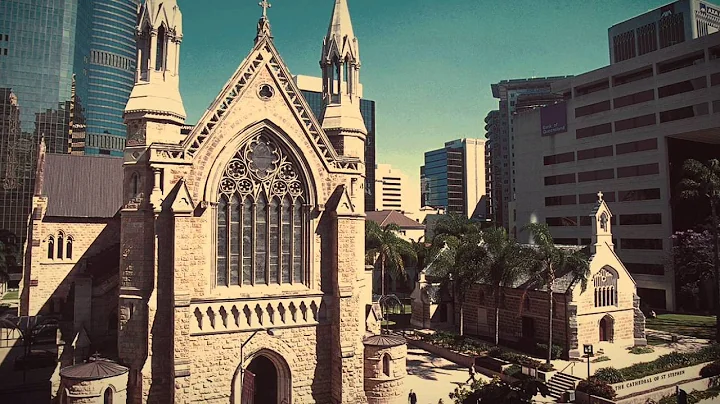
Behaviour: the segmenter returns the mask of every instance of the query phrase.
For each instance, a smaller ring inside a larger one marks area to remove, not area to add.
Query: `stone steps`
[[[568,390],[575,390],[575,383],[583,379],[574,376],[558,372],[548,381],[547,385],[550,391],[550,396],[557,399],[561,397]]]

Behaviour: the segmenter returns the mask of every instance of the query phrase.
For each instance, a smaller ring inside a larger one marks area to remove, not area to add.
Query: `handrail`
[[[575,366],[577,362],[573,361],[571,361],[566,367],[559,371],[559,373],[565,373],[565,370],[569,368],[571,368],[571,372],[569,374],[573,376],[574,376],[574,366]]]

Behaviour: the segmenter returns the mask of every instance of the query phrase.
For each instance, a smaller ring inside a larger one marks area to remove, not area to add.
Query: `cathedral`
[[[316,120],[275,47],[264,0],[253,48],[188,135],[183,130],[186,114],[179,89],[183,17],[175,0],[145,0],[138,13],[136,82],[124,112],[128,132],[124,160],[41,154],[21,297],[21,315],[58,314],[68,321],[64,350],[75,358],[65,363],[81,363],[104,341],[115,350],[115,364],[98,360],[58,370],[63,382],[56,391],[62,402],[87,402],[88,396],[132,403],[379,403],[404,402],[405,340],[381,335],[371,290],[372,271],[364,266],[364,146],[367,132],[359,109],[360,55],[346,0],[335,0],[328,32],[322,43],[323,116]],[[121,382],[87,385],[97,373]]]

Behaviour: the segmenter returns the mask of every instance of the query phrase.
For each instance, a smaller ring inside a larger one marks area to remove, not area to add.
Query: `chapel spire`
[[[124,115],[128,130],[127,146],[149,145],[153,143],[179,143],[182,139],[180,128],[184,123],[186,114],[179,90],[179,66],[180,46],[183,37],[182,14],[176,0],[145,0],[139,11],[136,32],[137,58],[136,81],[126,106]],[[155,122],[162,125],[148,126],[147,122]]]
[[[359,72],[360,68],[359,45],[353,30],[347,0],[335,0],[333,11],[327,33],[323,43],[320,65],[322,69],[323,83],[323,96],[325,107],[322,122],[323,128],[330,138],[338,153],[342,156],[364,158],[364,144],[367,130],[360,112],[360,87]]]
[[[255,40],[256,45],[258,41],[265,37],[272,39],[271,26],[268,19],[267,14],[267,10],[273,6],[266,0],[263,0],[257,4],[263,9],[262,16],[258,22],[257,29],[257,34]]]

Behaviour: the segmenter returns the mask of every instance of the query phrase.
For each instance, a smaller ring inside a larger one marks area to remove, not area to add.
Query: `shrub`
[[[654,351],[653,347],[647,346],[634,346],[628,351],[632,354],[642,354],[653,353]]]
[[[712,363],[706,365],[701,369],[699,373],[702,378],[706,378],[720,375],[720,360],[719,360]]]
[[[693,358],[689,355],[677,352],[671,352],[671,353],[659,356],[655,362],[658,368],[663,369],[669,369],[681,367],[688,366],[693,364]]]
[[[584,392],[591,395],[600,397],[605,398],[611,400],[616,396],[616,393],[612,387],[607,382],[600,380],[596,377],[593,376],[586,380],[580,381],[576,390]]]
[[[513,364],[501,372],[504,374],[510,376],[514,376],[519,373],[521,372],[521,366],[517,365],[518,364]]]
[[[552,364],[548,364],[543,362],[538,366],[538,370],[545,372],[549,372],[554,370],[554,366]]]
[[[594,376],[597,380],[611,384],[621,382],[625,380],[621,371],[615,368],[611,367],[602,368],[597,370]]]
[[[553,344],[551,352],[551,359],[555,360],[560,358],[563,352],[563,348],[559,345]],[[539,356],[545,358],[547,357],[547,344],[536,343],[535,347],[536,353]]]
[[[593,363],[597,363],[607,361],[611,360],[610,359],[610,358],[606,356],[600,356],[590,361]]]

